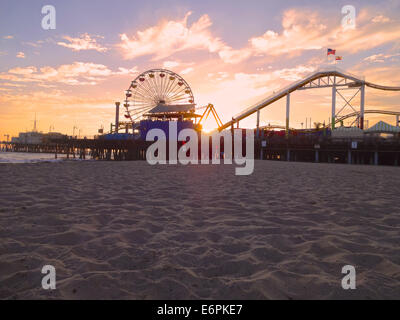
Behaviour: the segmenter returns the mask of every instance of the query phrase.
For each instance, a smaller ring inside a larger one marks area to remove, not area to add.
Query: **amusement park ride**
[[[256,124],[257,136],[264,127],[260,127],[260,111],[274,102],[286,97],[286,125],[282,127],[289,135],[290,111],[291,93],[297,90],[303,90],[321,88],[332,88],[332,107],[331,121],[328,127],[335,129],[336,124],[354,116],[354,121],[360,129],[364,129],[364,114],[369,113],[387,114],[396,116],[396,125],[400,126],[400,112],[396,111],[365,110],[365,87],[387,91],[400,91],[400,87],[393,87],[374,84],[367,81],[362,77],[358,77],[335,67],[333,70],[319,70],[300,80],[284,88],[241,112],[224,124],[221,120],[212,104],[201,107],[196,107],[192,90],[187,82],[179,75],[171,71],[163,69],[154,69],[146,71],[133,80],[125,93],[124,109],[126,121],[119,122],[119,102],[116,103],[116,125],[111,125],[111,132],[116,133],[125,129],[126,134],[130,130],[138,137],[144,138],[146,132],[150,129],[164,127],[166,121],[177,121],[180,128],[190,128],[201,131],[203,122],[211,113],[217,123],[218,131],[239,126],[239,122],[255,113],[258,115]],[[350,99],[340,92],[344,90],[352,90],[355,92]],[[337,96],[345,102],[343,106],[337,109]],[[347,106],[351,108],[353,112],[346,115],[341,114]],[[351,103],[358,94],[360,103],[358,107]],[[202,114],[196,113],[202,109],[206,109]]]
[[[335,129],[335,124],[351,115],[341,116],[340,114],[346,106],[350,106],[353,110],[352,116],[355,116],[360,129],[364,129],[364,116],[366,112],[365,107],[365,88],[369,87],[380,90],[389,91],[400,91],[400,87],[382,86],[365,81],[365,79],[358,77],[335,67],[334,70],[330,69],[326,70],[319,70],[311,74],[303,79],[292,84],[282,89],[256,104],[246,109],[232,118],[232,120],[221,126],[218,130],[223,130],[235,125],[239,126],[239,122],[257,112],[257,131],[259,130],[260,114],[260,110],[281,99],[286,97],[286,124],[285,128],[287,133],[289,132],[290,110],[290,99],[291,93],[297,90],[302,90],[320,88],[332,88],[332,109],[330,128]],[[351,99],[347,99],[341,94],[340,90],[356,90]],[[337,112],[336,105],[336,98],[338,94],[344,100],[345,104]],[[355,107],[350,104],[358,93],[360,96],[360,104],[358,112]],[[396,115],[397,126],[399,123],[399,118],[400,112],[390,112],[390,114]]]
[[[166,121],[178,121],[178,125],[182,128],[192,128],[201,131],[203,122],[212,114],[218,126],[222,126],[222,122],[212,104],[202,107],[197,108],[194,100],[194,96],[192,90],[187,82],[179,75],[171,71],[163,69],[152,69],[141,74],[132,81],[129,87],[125,92],[124,108],[126,121],[122,122],[119,121],[119,109],[120,103],[116,102],[116,125],[110,129],[117,134],[121,130],[125,129],[126,132],[132,130],[134,134],[142,137],[149,129],[162,127],[162,123]],[[205,111],[201,114],[196,112],[205,108]]]

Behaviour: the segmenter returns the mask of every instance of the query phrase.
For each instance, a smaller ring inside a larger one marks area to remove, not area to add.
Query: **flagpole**
[[[327,68],[328,66],[328,59],[327,50],[325,50],[326,63],[325,64],[324,68]]]

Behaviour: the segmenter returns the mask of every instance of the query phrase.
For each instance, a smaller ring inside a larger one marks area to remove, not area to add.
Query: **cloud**
[[[210,18],[207,14],[203,15],[189,27],[188,22],[188,18],[193,13],[189,11],[182,20],[178,20],[162,21],[157,25],[138,32],[134,35],[130,37],[125,33],[120,35],[121,41],[118,45],[125,59],[134,59],[141,56],[150,55],[156,61],[169,57],[173,54],[187,50],[205,50],[211,53],[215,53],[226,62],[235,63],[249,57],[252,51],[246,49],[240,50],[235,50],[222,41],[220,38],[213,35],[210,29],[212,22]],[[174,61],[166,61],[164,64],[173,68],[179,65]]]
[[[26,86],[24,84],[8,83],[1,83],[1,86],[12,87],[22,87]]]
[[[3,39],[12,39],[15,37],[11,35],[6,35],[8,36],[3,36]]]
[[[207,14],[202,16],[189,27],[187,21],[192,12],[188,12],[182,20],[174,21],[162,21],[157,25],[138,32],[134,35],[130,37],[125,33],[120,35],[121,41],[119,45],[125,59],[133,59],[142,56],[149,55],[153,56],[153,60],[160,60],[170,56],[175,53],[187,50],[207,50],[210,52],[218,52],[223,46],[222,41],[212,35],[209,29],[212,24],[211,20]]]
[[[219,52],[220,57],[224,62],[233,64],[238,63],[250,57],[254,54],[254,51],[250,48],[245,48],[238,50],[236,50],[228,46],[224,46]]]
[[[17,58],[21,58],[24,59],[25,57],[25,56],[24,52],[18,52],[16,56]]]
[[[381,53],[381,54],[372,55],[368,57],[367,57],[363,60],[369,62],[373,63],[375,62],[378,63],[382,63],[386,61],[384,60],[391,58],[400,56],[400,54],[385,54]]]
[[[33,66],[29,67],[24,67],[26,68],[17,67],[9,70],[8,72],[12,74],[19,75],[29,75],[34,73],[37,72],[37,68]]]
[[[189,73],[195,70],[193,69],[195,68],[189,67],[184,69],[179,73],[182,75],[188,74]]]
[[[23,46],[24,45],[30,46],[36,48],[40,48],[45,44],[55,44],[56,42],[53,38],[49,37],[43,40],[31,41],[26,42],[22,42]]]
[[[139,72],[137,66],[134,67],[130,69],[125,68],[121,67],[118,68],[118,72],[114,73],[116,74],[125,75],[133,75]]]
[[[229,77],[230,76],[229,72],[224,71],[220,71],[220,72],[213,73],[209,73],[208,72],[207,77],[214,80],[221,81]]]
[[[50,82],[51,84],[58,83],[73,85],[95,85],[100,81],[102,81],[111,76],[120,75],[131,75],[138,72],[137,67],[134,67],[130,69],[119,67],[117,71],[113,71],[104,65],[100,64],[79,62],[75,62],[71,64],[65,64],[55,68],[48,66],[43,67],[38,70],[36,67],[32,66],[21,68],[19,67],[11,69],[6,72],[0,73],[0,79],[16,82],[31,82],[42,83]]]
[[[315,50],[323,48],[326,44],[324,40],[321,39],[323,34],[327,34],[327,27],[317,13],[308,11],[289,10],[284,13],[282,20],[282,24],[283,30],[280,34],[271,30],[266,31],[262,36],[250,38],[250,41],[252,48],[256,53],[262,53],[270,55],[278,55],[293,52],[300,52],[306,50]]]
[[[317,13],[308,11],[289,10],[284,13],[282,20],[283,31],[279,33],[268,29],[263,35],[251,37],[248,41],[248,45],[240,49],[234,49],[217,37],[213,35],[210,29],[213,23],[207,14],[202,16],[189,27],[188,18],[192,12],[188,12],[182,20],[172,21],[163,21],[154,26],[138,32],[134,36],[130,37],[125,33],[121,35],[121,42],[119,46],[125,59],[133,59],[142,56],[149,55],[156,61],[185,50],[205,50],[211,53],[216,53],[224,62],[233,64],[238,63],[253,56],[274,55],[320,49],[327,45],[327,40],[321,41],[321,36],[327,33],[327,27]]]
[[[282,19],[282,31],[278,32],[273,30],[268,30],[259,36],[254,36],[249,39],[247,45],[240,49],[234,49],[226,45],[222,46],[219,52],[219,56],[224,62],[235,64],[252,57],[273,56],[279,56],[285,54],[298,55],[308,50],[319,50],[325,47],[331,42],[327,26],[324,22],[325,20],[319,16],[317,12],[306,10],[292,9],[284,12]]]
[[[57,42],[58,45],[68,48],[72,49],[73,51],[90,50],[95,50],[99,52],[106,52],[108,49],[104,47],[97,43],[97,40],[94,38],[103,38],[100,36],[91,36],[87,33],[86,33],[79,35],[81,36],[77,38],[73,38],[69,36],[65,36],[62,38],[70,42],[69,43],[63,42]]]
[[[315,71],[317,69],[314,67],[301,65],[294,68],[286,68],[274,71],[273,74],[279,78],[282,79],[289,81],[297,81],[303,79],[306,75],[311,73]]]
[[[284,12],[282,20],[282,26],[283,30],[279,33],[269,30],[259,37],[254,37],[249,40],[253,54],[277,55],[286,54],[300,54],[308,50],[317,50],[328,47],[332,47],[342,52],[354,53],[377,47],[381,45],[395,41],[400,40],[400,34],[398,31],[400,25],[396,22],[383,25],[371,24],[370,21],[381,22],[389,22],[391,20],[383,16],[373,17],[373,13],[365,9],[359,13],[357,20],[357,28],[354,30],[344,30],[341,25],[333,23],[328,17],[324,17],[317,13],[306,10],[288,10]]]
[[[188,12],[182,20],[162,21],[156,25],[143,30],[130,37],[125,33],[121,35],[121,41],[118,45],[125,59],[132,59],[147,55],[152,56],[152,60],[158,61],[185,50],[204,50],[218,55],[225,63],[236,64],[252,57],[291,55],[300,55],[305,51],[320,50],[329,46],[345,52],[354,53],[376,47],[400,39],[399,24],[382,15],[374,16],[372,11],[361,10],[357,18],[357,28],[353,30],[344,30],[339,22],[331,17],[323,16],[315,11],[300,9],[292,9],[284,11],[281,23],[282,31],[266,30],[262,35],[250,37],[246,46],[238,49],[233,48],[217,37],[213,35],[211,31],[212,21],[207,14],[202,16],[189,27],[188,18],[192,12]]]
[[[41,47],[41,44],[40,44],[36,42],[23,42],[23,44],[31,46],[35,48],[37,48]]]
[[[391,21],[391,19],[383,15],[377,15],[379,16],[375,16],[372,20],[372,22],[377,23],[385,23]]]
[[[179,62],[175,61],[165,61],[163,64],[163,68],[170,69],[172,69],[179,66],[180,64]]]

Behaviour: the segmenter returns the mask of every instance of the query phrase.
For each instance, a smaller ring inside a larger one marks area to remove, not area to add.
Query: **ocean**
[[[23,163],[46,162],[50,162],[61,161],[67,158],[66,157],[65,155],[58,155],[58,157],[56,160],[54,154],[46,153],[30,153],[10,152],[0,152],[0,163]]]

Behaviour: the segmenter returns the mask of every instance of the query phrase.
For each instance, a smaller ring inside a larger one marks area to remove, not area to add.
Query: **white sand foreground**
[[[251,176],[235,176],[233,165],[210,166],[150,166],[145,162],[72,162],[0,165],[0,299],[7,299],[321,299],[400,298],[400,168],[347,165],[257,161]],[[41,288],[41,267],[48,264],[55,265],[57,273],[57,288],[51,292]],[[343,290],[341,286],[341,268],[348,264],[356,267],[357,290]]]

